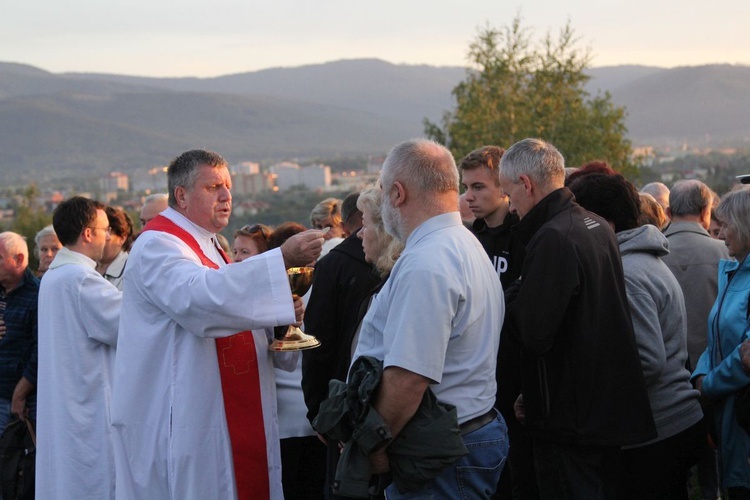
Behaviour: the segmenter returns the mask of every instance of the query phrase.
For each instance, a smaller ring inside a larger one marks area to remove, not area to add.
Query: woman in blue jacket
[[[725,241],[730,255],[737,260],[721,260],[719,268],[719,293],[708,319],[708,347],[700,358],[693,376],[696,386],[704,397],[713,402],[718,442],[722,483],[730,499],[750,498],[750,465],[747,460],[750,450],[750,436],[739,426],[735,417],[735,400],[737,392],[750,383],[750,376],[743,370],[739,347],[750,335],[750,324],[748,320],[750,287],[750,263],[747,259],[750,249],[750,188],[746,187],[732,191],[724,196],[716,210],[716,215],[721,224],[719,238]]]

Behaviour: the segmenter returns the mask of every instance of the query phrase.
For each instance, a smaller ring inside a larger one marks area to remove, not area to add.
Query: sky
[[[54,73],[71,72],[110,73],[139,76],[187,76],[210,77],[276,67],[291,67],[346,59],[377,58],[398,64],[427,64],[437,66],[466,66],[466,53],[479,28],[487,26],[501,28],[510,24],[516,15],[539,37],[550,31],[554,34],[569,21],[580,39],[580,46],[590,48],[593,67],[628,64],[668,67],[722,63],[750,65],[750,0],[640,0],[618,1],[596,0],[458,0],[379,0],[363,2],[355,0],[27,0],[0,0],[0,61],[29,64]]]

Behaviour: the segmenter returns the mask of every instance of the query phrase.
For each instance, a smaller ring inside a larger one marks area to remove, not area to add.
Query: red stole
[[[263,419],[258,361],[252,332],[246,331],[228,337],[215,339],[219,365],[225,411],[233,456],[235,478],[239,500],[254,498],[270,498],[270,491],[266,439]],[[216,269],[220,267],[206,256],[193,236],[166,217],[159,215],[148,223],[142,231],[157,230],[176,236],[191,248],[206,267]],[[230,262],[223,250],[217,247],[225,262]]]

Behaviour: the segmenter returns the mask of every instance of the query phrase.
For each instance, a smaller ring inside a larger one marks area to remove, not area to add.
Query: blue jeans
[[[508,455],[509,447],[506,424],[502,416],[497,412],[497,418],[484,426],[462,437],[470,455],[464,456],[418,491],[405,494],[400,494],[393,483],[386,490],[386,499],[489,499],[494,492]]]

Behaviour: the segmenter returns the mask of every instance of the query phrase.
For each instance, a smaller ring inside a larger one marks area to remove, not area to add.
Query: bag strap
[[[24,418],[23,419],[26,425],[33,442],[34,446],[35,448],[36,446],[36,437],[34,429],[32,424],[28,417],[24,416]]]

